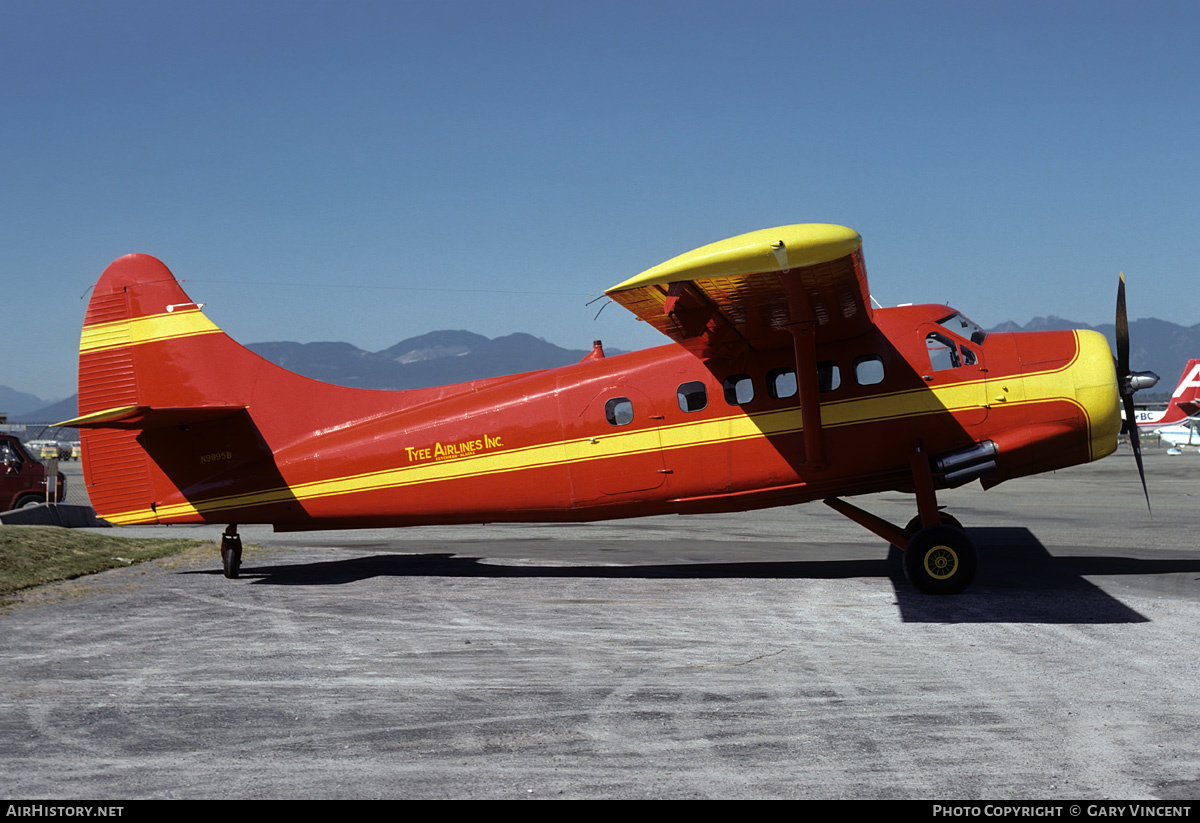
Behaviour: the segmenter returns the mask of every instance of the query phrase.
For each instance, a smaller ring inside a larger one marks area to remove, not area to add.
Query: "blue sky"
[[[8,301],[0,382],[51,399],[72,393],[85,292],[112,258],[137,250],[161,257],[218,324],[242,342],[343,340],[373,351],[436,328],[466,328],[492,337],[522,330],[566,347],[587,348],[595,336],[620,349],[656,345],[660,337],[617,306],[585,305],[604,289],[685,250],[746,231],[793,222],[835,222],[862,233],[872,292],[881,303],[948,302],[986,326],[1053,313],[1091,324],[1111,322],[1118,270],[1129,278],[1131,316],[1200,323],[1198,200],[1199,5],[1162,2],[515,2],[0,2],[0,263]]]

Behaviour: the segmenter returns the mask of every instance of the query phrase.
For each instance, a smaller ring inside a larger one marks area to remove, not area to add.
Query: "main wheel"
[[[955,517],[944,511],[939,511],[940,522],[944,525],[947,525],[963,531],[963,526]],[[921,529],[921,518],[919,514],[907,523],[906,530],[911,533],[915,533]]]
[[[965,590],[974,579],[977,569],[977,558],[973,544],[963,531],[947,525],[936,525],[919,530],[911,539],[903,552],[903,564],[906,578],[916,589],[929,594],[958,594]]]
[[[939,516],[941,524],[947,526],[963,531],[963,527],[957,519],[945,511],[939,511]],[[921,518],[919,514],[907,523],[905,530],[909,533],[914,535],[921,530]],[[898,546],[893,543],[893,547],[903,552],[903,546]]]

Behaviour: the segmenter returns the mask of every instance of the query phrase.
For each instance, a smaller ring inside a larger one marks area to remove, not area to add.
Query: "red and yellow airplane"
[[[872,308],[858,233],[840,226],[807,223],[751,232],[686,253],[609,289],[606,294],[667,335],[673,344],[607,358],[600,343],[576,365],[437,388],[405,391],[372,391],[333,386],[290,373],[238,345],[207,318],[157,258],[134,254],[111,263],[93,290],[80,342],[79,417],[61,424],[82,428],[84,472],[92,503],[100,515],[117,524],[226,523],[222,551],[226,576],[237,577],[242,552],[236,524],[267,523],[280,531],[516,521],[587,521],[648,515],[729,512],[821,500],[904,551],[905,574],[923,592],[955,593],[968,586],[977,568],[973,545],[957,521],[938,509],[936,491],[979,479],[986,488],[1013,478],[1099,459],[1117,449],[1122,395],[1132,418],[1132,392],[1150,379],[1128,373],[1128,333],[1118,340],[1120,381],[1106,340],[1094,331],[990,334],[944,304]],[[915,493],[917,516],[903,529],[842,499],[887,490]],[[1117,323],[1124,318],[1122,281]]]

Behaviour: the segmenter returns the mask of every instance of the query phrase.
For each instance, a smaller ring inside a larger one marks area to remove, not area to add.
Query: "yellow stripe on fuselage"
[[[429,483],[577,463],[790,434],[802,431],[801,411],[794,407],[775,411],[734,415],[627,432],[612,432],[591,437],[527,446],[439,461],[421,462],[377,472],[327,479],[271,489],[104,516],[117,524],[132,524],[239,509],[290,501],[301,501]],[[980,408],[985,379],[944,386],[914,389],[821,404],[822,426],[832,428]],[[1009,389],[1004,405],[1034,404],[1058,401],[1073,403],[1092,421],[1087,408],[1074,397],[1074,381],[1064,382],[1063,374],[1074,365],[1080,353],[1078,345],[1075,359],[1055,369],[997,379]]]
[[[81,354],[160,341],[214,333],[222,331],[197,308],[182,311],[150,315],[83,327],[79,349]]]

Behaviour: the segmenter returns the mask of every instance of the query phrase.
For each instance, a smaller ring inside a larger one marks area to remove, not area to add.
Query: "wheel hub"
[[[940,580],[949,579],[956,571],[959,564],[957,555],[953,549],[944,545],[939,545],[931,548],[925,555],[925,567],[930,576]]]

